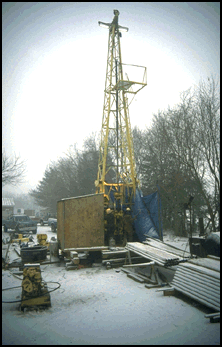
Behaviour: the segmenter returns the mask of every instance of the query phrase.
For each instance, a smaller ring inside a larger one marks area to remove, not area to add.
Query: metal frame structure
[[[135,65],[130,65],[136,68],[143,68],[143,77],[141,81],[132,81],[128,76],[124,79],[123,74],[124,66],[128,65],[122,63],[120,40],[122,30],[128,32],[128,28],[120,26],[118,23],[119,10],[114,10],[114,17],[112,23],[99,22],[99,25],[109,29],[108,51],[104,99],[103,114],[101,134],[100,150],[98,168],[97,180],[95,181],[96,193],[104,193],[106,198],[105,203],[109,204],[111,190],[115,199],[114,204],[114,209],[121,210],[123,205],[130,207],[132,199],[135,194],[136,188],[139,182],[136,177],[135,163],[132,136],[129,115],[129,105],[127,93],[131,93],[133,96],[147,84],[146,78],[146,68]]]

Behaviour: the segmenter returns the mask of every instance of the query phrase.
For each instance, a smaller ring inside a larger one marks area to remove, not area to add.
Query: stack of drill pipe
[[[205,258],[191,259],[190,258],[189,263],[199,266],[198,265],[215,271],[220,272],[220,261],[219,261],[216,259],[210,258],[209,257]],[[218,259],[220,259],[219,257]]]
[[[183,261],[182,257],[179,257],[169,252],[150,246],[146,244],[143,244],[139,242],[130,242],[126,244],[126,249],[130,250],[131,251],[142,256],[147,259],[155,261],[156,264],[163,266],[170,266],[177,265],[182,259]]]
[[[211,269],[206,267],[207,266],[196,265],[192,262],[188,261],[189,262],[178,265],[177,269],[172,282],[172,286],[178,291],[188,296],[206,306],[216,310],[216,311],[220,311],[220,271]],[[206,263],[208,258],[203,258],[203,264]],[[217,266],[215,263],[215,269]],[[197,260],[202,260],[201,258]]]
[[[164,241],[159,240],[149,237],[145,239],[147,240],[142,242],[145,244],[147,244],[153,247],[161,249],[169,252],[180,257],[184,258],[188,258],[191,256],[189,252],[181,250],[175,247],[163,242]]]

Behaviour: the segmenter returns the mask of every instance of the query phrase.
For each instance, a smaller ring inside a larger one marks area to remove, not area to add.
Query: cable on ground
[[[36,297],[34,298],[42,297],[40,296],[45,296],[45,295],[50,293],[60,288],[61,286],[62,285],[58,282],[54,282],[51,281],[47,282],[47,284],[49,283],[53,283],[58,284],[58,287],[55,288],[49,291],[48,292],[41,295],[39,295]],[[26,301],[31,299],[33,298],[29,298],[27,299],[22,300],[8,301],[2,301],[2,303],[14,303]],[[22,286],[15,286],[17,287],[6,288],[1,290],[4,291],[9,290],[17,288],[22,288]]]

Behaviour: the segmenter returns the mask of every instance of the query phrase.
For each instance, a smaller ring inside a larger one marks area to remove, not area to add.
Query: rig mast
[[[129,115],[128,95],[133,96],[147,84],[146,79],[146,68],[141,66],[122,64],[120,40],[123,31],[127,32],[128,28],[118,25],[119,10],[114,10],[114,17],[111,23],[98,22],[100,26],[105,27],[109,30],[108,51],[106,77],[104,95],[103,117],[102,123],[100,149],[99,158],[97,180],[95,181],[96,193],[104,193],[106,206],[109,207],[113,204],[115,215],[121,215],[123,209],[130,209],[138,182],[136,175],[135,163],[133,145]],[[130,79],[126,72],[128,67],[135,70],[140,70],[141,79],[140,82]],[[119,233],[116,228],[115,234]]]

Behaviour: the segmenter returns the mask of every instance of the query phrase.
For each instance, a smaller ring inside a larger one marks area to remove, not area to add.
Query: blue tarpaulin
[[[142,193],[139,189],[136,189],[136,194],[134,202],[132,209],[133,211],[134,225],[136,233],[140,241],[141,242],[145,241],[148,236],[155,238],[162,239],[162,234],[161,211],[161,200],[158,191],[152,194],[148,195],[143,198]]]
[[[133,200],[132,209],[132,216],[134,220],[134,226],[135,230],[140,242],[146,241],[146,237],[151,237],[155,238],[162,239],[163,235],[162,234],[161,201],[159,193],[159,186],[157,186],[157,191],[152,194],[143,197],[142,191],[136,188],[136,192],[135,197]],[[115,198],[114,197],[113,190],[110,190],[110,199],[114,202]],[[126,201],[128,201],[128,195],[126,189],[125,194]],[[121,206],[124,212],[126,210],[126,206]]]

